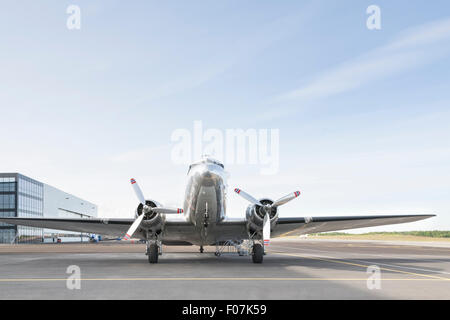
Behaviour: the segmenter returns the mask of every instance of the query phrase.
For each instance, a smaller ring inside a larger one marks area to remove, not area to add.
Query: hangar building
[[[97,206],[94,204],[48,185],[30,178],[18,173],[0,173],[0,216],[5,217],[38,217],[61,218],[84,218],[97,217]],[[14,225],[0,223],[0,243],[25,243],[56,242],[59,238],[62,242],[73,241],[88,241],[88,235],[77,232],[65,231]]]

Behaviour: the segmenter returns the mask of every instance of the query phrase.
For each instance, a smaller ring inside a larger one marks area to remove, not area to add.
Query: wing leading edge
[[[295,236],[305,234],[344,230],[377,226],[413,222],[436,216],[434,215],[378,215],[372,216],[339,216],[296,218],[279,218],[275,227],[272,233],[272,237],[289,236]]]
[[[11,224],[42,228],[80,232],[100,234],[114,236],[122,236],[128,229],[135,219],[108,219],[88,218],[84,219],[58,218],[30,218],[12,217],[10,218],[0,218],[0,222]]]
[[[123,237],[134,221],[134,219],[100,218],[89,218],[85,219],[67,218],[35,218],[15,217],[1,218],[0,216],[0,222],[16,225],[20,225],[41,228],[79,232],[99,234],[117,237]],[[194,233],[192,224],[185,221],[167,221],[166,224],[169,234],[185,236]],[[137,232],[135,235],[136,238],[144,239],[142,232]],[[173,238],[177,239],[181,237],[169,237],[168,242]],[[187,243],[185,240],[183,243]]]

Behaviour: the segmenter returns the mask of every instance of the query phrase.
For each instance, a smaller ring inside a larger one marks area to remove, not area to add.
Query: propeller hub
[[[256,205],[255,210],[258,215],[261,219],[264,219],[265,215],[268,214],[270,219],[271,219],[275,216],[277,212],[277,208],[272,206],[273,201],[269,199],[261,199],[260,201],[262,205]]]

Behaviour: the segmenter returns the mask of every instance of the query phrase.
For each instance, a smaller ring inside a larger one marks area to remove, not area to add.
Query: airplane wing
[[[325,232],[385,225],[417,221],[436,216],[434,215],[379,215],[377,216],[343,216],[321,217],[293,218],[279,218],[272,232],[272,237],[289,236]],[[9,218],[0,218],[0,222],[11,224],[42,228],[83,232],[122,237],[126,232],[135,219],[105,219],[93,218],[83,219],[61,218],[31,218],[11,217]],[[235,238],[246,239],[248,236],[246,228],[247,222],[245,219],[228,219],[221,222],[216,225],[218,237],[227,240]],[[174,222],[166,221],[166,230],[168,234],[174,236],[174,240],[183,240],[193,234],[193,225],[189,223],[180,221]],[[169,236],[167,240],[170,241],[172,237]],[[137,235],[141,235],[138,231]]]
[[[279,218],[272,232],[272,237],[289,236],[298,236],[298,235],[342,230],[386,225],[417,221],[429,218],[436,215],[372,215],[370,216],[339,216],[295,218]]]
[[[92,233],[117,237],[123,237],[135,219],[97,218],[78,219],[74,218],[34,218],[16,217],[4,218],[0,217],[0,222],[10,224],[28,226],[32,227],[71,231],[87,233]],[[183,221],[169,221],[166,222],[165,233],[163,240],[163,244],[182,245],[191,244],[184,240],[195,232],[193,224]],[[133,237],[144,239],[144,234],[138,230]]]
[[[87,233],[91,233],[114,236],[123,236],[135,219],[110,219],[88,218],[83,219],[69,218],[33,218],[11,217],[9,218],[0,218],[0,222],[11,224],[50,229],[74,231]]]
[[[297,236],[305,234],[317,233],[369,227],[419,221],[436,215],[372,215],[370,216],[345,216],[311,217],[279,218],[271,233],[271,237],[292,236]],[[219,223],[215,226],[221,231],[218,232],[223,240],[234,239],[248,239],[247,224],[246,218],[231,219],[229,218]]]

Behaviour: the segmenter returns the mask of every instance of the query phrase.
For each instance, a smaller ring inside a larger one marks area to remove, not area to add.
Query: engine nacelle
[[[150,212],[145,213],[145,216],[142,222],[142,226],[146,227],[155,231],[161,229],[162,226],[164,222],[165,217],[161,214],[150,211]],[[161,204],[153,200],[146,200],[146,205],[151,207],[153,208],[162,206]],[[143,205],[144,204],[140,203],[137,208],[135,214],[136,218],[142,214],[143,214]]]
[[[266,212],[264,207],[257,205],[249,205],[246,211],[246,216],[248,229],[250,233],[258,232],[262,231],[264,219]],[[269,214],[271,226],[273,229],[278,219],[278,208],[271,208]],[[263,204],[272,204],[274,200],[268,199],[260,199],[259,201]]]

